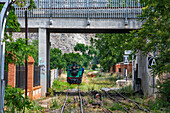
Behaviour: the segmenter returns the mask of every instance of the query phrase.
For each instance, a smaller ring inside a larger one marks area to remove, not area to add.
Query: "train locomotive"
[[[67,82],[70,84],[80,84],[82,80],[82,69],[81,65],[75,64],[77,63],[73,63],[73,64],[67,66],[67,70],[66,68],[67,74]]]

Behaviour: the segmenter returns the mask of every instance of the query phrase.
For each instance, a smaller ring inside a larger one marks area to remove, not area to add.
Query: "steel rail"
[[[133,102],[140,110],[150,113],[150,110],[149,110],[145,108],[140,107],[141,104],[142,106],[142,103],[137,102],[124,96],[118,92],[114,90],[112,91],[116,92],[116,94],[120,96],[120,97],[129,101],[129,102]],[[140,105],[139,106],[139,104],[140,104]]]
[[[66,96],[65,101],[62,108],[61,113],[63,113],[67,100],[67,97],[70,89],[70,85],[69,88],[67,91],[67,92]]]
[[[79,84],[78,86],[78,92],[80,101],[80,105],[81,113],[83,113],[83,107],[81,95],[79,88]],[[69,85],[69,89],[67,91],[65,100],[63,106],[61,110],[61,113],[63,113],[67,100],[68,95],[70,87]]]
[[[78,89],[80,102],[81,113],[83,113],[83,108],[81,95],[79,88],[79,84],[78,87]]]
[[[118,100],[116,99],[111,97],[106,91],[104,91],[109,97],[110,99],[115,101],[116,102],[120,104],[123,104]],[[122,105],[122,107],[127,113],[131,113],[128,109],[127,107],[123,107]]]
[[[102,111],[105,113],[114,113],[110,110],[105,108],[102,108]]]

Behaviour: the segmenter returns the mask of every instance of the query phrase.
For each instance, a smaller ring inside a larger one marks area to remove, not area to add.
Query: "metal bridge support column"
[[[12,0],[4,0],[0,1],[1,4],[2,2],[4,5],[1,11],[0,18],[0,113],[3,113],[4,107],[4,102],[5,86],[4,73],[4,69],[5,53],[5,42],[3,42],[4,36],[4,31],[6,23],[7,17],[9,13],[9,7],[14,1],[12,3]]]
[[[50,38],[50,34],[51,33],[47,32],[47,88],[50,88],[50,83],[51,79],[49,78],[51,78],[50,75],[51,77],[50,72],[50,45],[51,47]]]
[[[47,33],[47,29],[43,28],[39,28],[39,66],[41,66],[40,69],[40,85],[42,86],[41,91],[41,96],[45,97],[44,96],[46,95],[47,89],[47,41],[48,37]]]

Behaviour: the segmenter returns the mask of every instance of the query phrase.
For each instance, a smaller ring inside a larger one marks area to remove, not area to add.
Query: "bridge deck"
[[[137,14],[138,15],[141,15],[143,5],[140,4],[139,0],[64,0],[66,1],[60,0],[34,0],[36,5],[37,9],[32,9],[32,10],[28,12],[28,17],[38,18],[39,17],[45,17],[66,18],[138,18]],[[15,10],[18,17],[24,17],[24,12],[29,4],[29,1],[28,4],[26,7],[22,8],[15,6]]]

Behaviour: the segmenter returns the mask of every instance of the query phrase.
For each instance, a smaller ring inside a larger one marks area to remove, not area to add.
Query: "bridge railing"
[[[140,4],[139,0],[34,0],[36,5],[37,9],[32,9],[32,10],[28,12],[28,17],[44,17],[63,18],[107,18],[138,18],[137,15],[141,15],[143,6]],[[28,9],[25,7],[22,8],[15,6],[15,12],[18,17],[24,17],[24,11]]]

